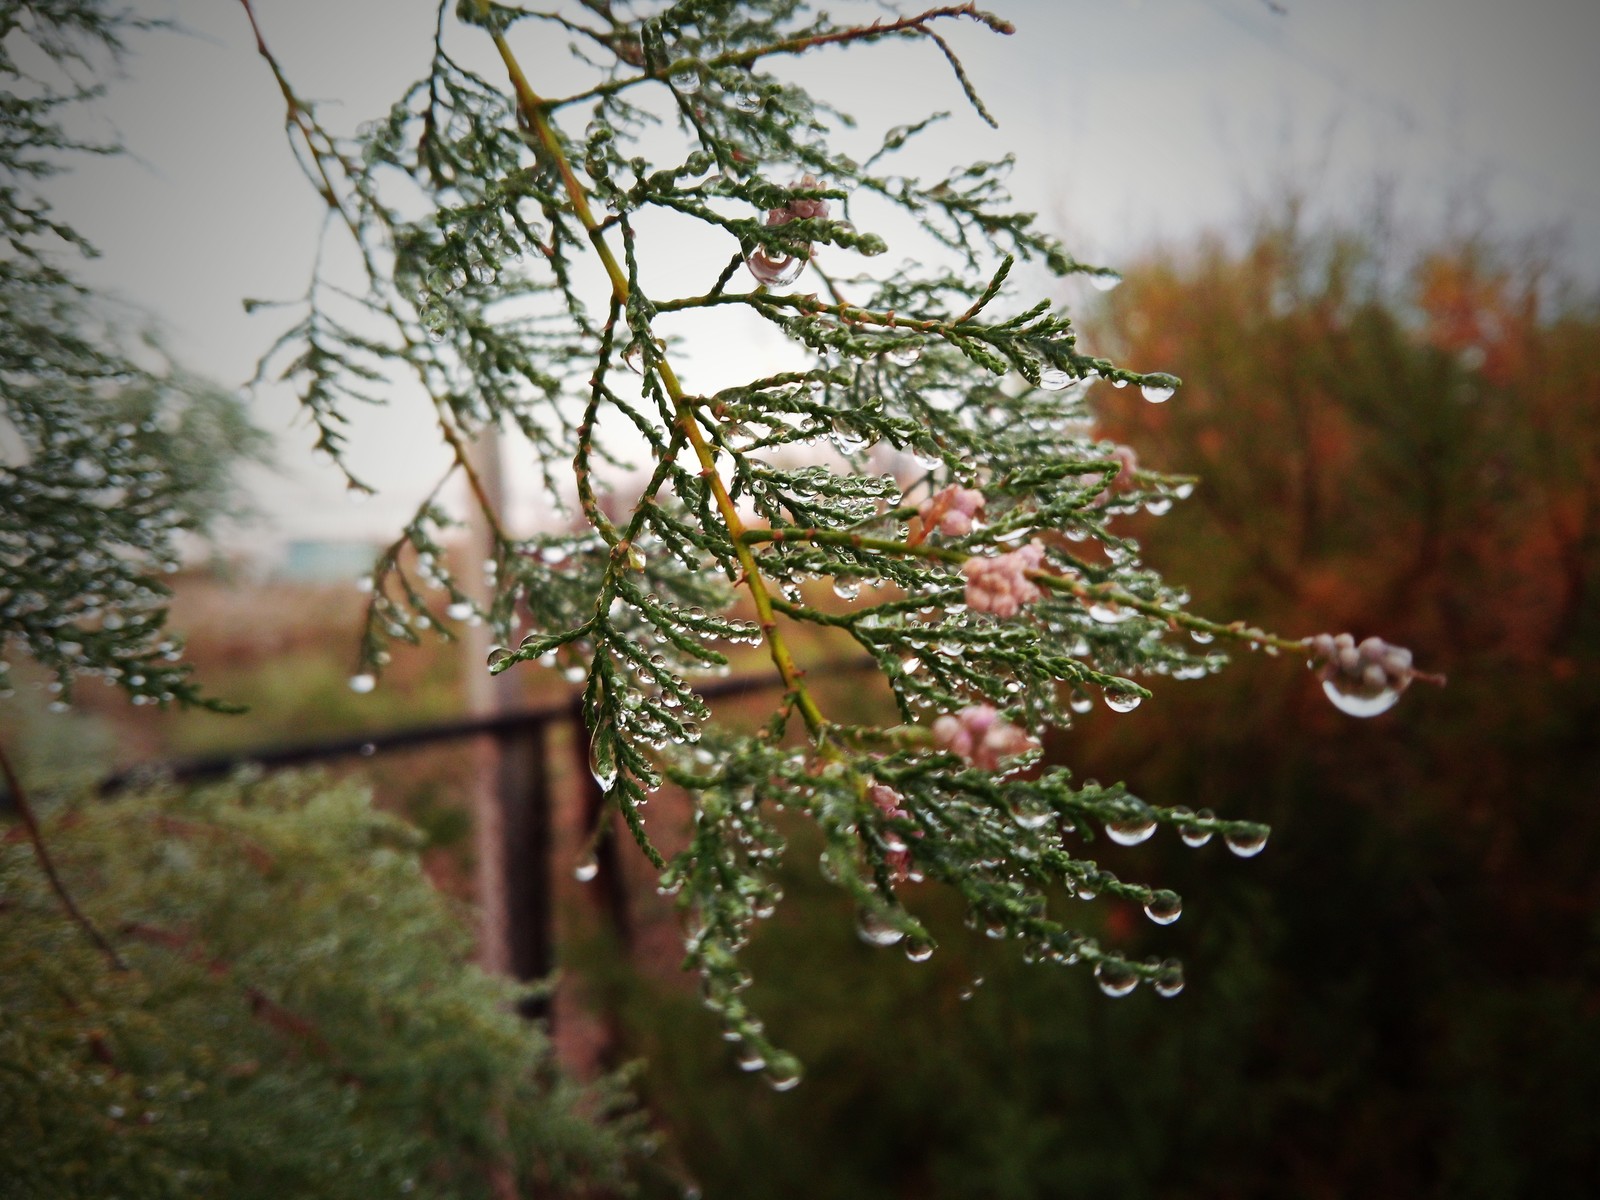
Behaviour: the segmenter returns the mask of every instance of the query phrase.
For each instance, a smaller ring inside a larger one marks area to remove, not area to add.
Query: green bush
[[[66,919],[23,839],[0,841],[0,1194],[6,1199],[207,1197],[487,1197],[512,1180],[523,1195],[619,1187],[629,1158],[646,1144],[616,1081],[584,1090],[558,1075],[544,1034],[515,1015],[518,986],[468,967],[466,928],[421,873],[414,829],[373,809],[361,787],[304,776],[276,776],[188,792],[159,790],[109,803],[81,803],[57,811],[46,829],[52,852],[79,904],[103,927],[128,967],[119,971]]]

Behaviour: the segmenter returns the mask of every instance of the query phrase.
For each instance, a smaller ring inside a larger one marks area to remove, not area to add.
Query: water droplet
[[[1144,399],[1153,404],[1164,403],[1175,394],[1177,383],[1172,376],[1160,374],[1146,376],[1141,385],[1141,391]]]
[[[375,676],[369,673],[360,673],[349,678],[348,685],[351,690],[359,694],[369,693],[374,689],[376,682]]]
[[[1212,643],[1214,640],[1214,634],[1202,629],[1191,629],[1190,634],[1191,638],[1195,643],[1203,645]]]
[[[747,1072],[752,1072],[760,1070],[766,1066],[766,1060],[762,1053],[753,1045],[746,1042],[736,1060],[740,1069]]]
[[[1122,277],[1119,273],[1112,271],[1103,271],[1089,274],[1089,279],[1092,286],[1098,291],[1107,292],[1118,286],[1122,281]]]
[[[374,743],[368,742],[362,744],[359,748],[359,754],[364,757],[372,757],[376,752],[377,748]]]
[[[985,981],[983,976],[975,976],[967,986],[961,990],[958,994],[959,999],[963,1001],[969,1001],[973,999],[978,989],[982,987]]]
[[[1106,624],[1119,624],[1132,618],[1134,614],[1132,610],[1125,610],[1114,606],[1098,603],[1090,604],[1088,611],[1091,618],[1098,622]]]
[[[681,94],[692,95],[699,91],[701,86],[701,79],[698,67],[690,66],[672,72],[669,78],[672,88]]]
[[[1100,988],[1106,995],[1116,998],[1125,997],[1135,990],[1139,981],[1138,975],[1130,965],[1119,960],[1102,960],[1095,965],[1094,974]]]
[[[898,943],[905,937],[904,932],[875,910],[863,907],[858,914],[857,932],[861,939],[868,944],[879,947],[887,947]]]
[[[1387,711],[1395,705],[1399,698],[1399,690],[1391,686],[1384,686],[1375,690],[1362,683],[1353,683],[1340,676],[1322,681],[1323,690],[1335,707],[1349,715],[1363,718],[1375,716]]]
[[[922,659],[914,655],[908,655],[900,661],[900,669],[902,674],[909,675],[914,674],[922,668]]]
[[[913,366],[919,359],[922,352],[920,344],[913,343],[895,348],[886,352],[885,357],[893,364],[904,367]]]
[[[463,601],[451,603],[447,608],[446,613],[449,618],[459,621],[465,620],[473,615],[474,609],[471,603]]]
[[[733,107],[739,112],[752,115],[761,111],[765,103],[765,98],[758,92],[747,90],[736,93],[732,100]]]
[[[578,863],[573,872],[575,878],[578,882],[585,883],[593,881],[599,873],[599,866],[597,858],[591,853]]]
[[[514,659],[514,654],[510,649],[504,646],[497,645],[490,648],[487,654],[486,663],[491,672],[498,673],[511,665]]]
[[[1173,502],[1171,498],[1166,496],[1158,496],[1146,501],[1144,506],[1147,513],[1154,516],[1164,515],[1171,510]]]
[[[1161,925],[1169,925],[1178,920],[1182,911],[1182,900],[1176,893],[1169,890],[1159,890],[1154,892],[1144,906],[1144,912],[1151,921]]]
[[[1174,959],[1166,959],[1160,966],[1152,981],[1153,988],[1158,995],[1164,998],[1173,998],[1183,991],[1185,985],[1182,964]]]
[[[1268,840],[1268,833],[1265,829],[1253,832],[1232,832],[1224,834],[1224,841],[1230,851],[1237,856],[1246,858],[1258,855],[1264,848]]]
[[[1118,713],[1127,713],[1138,707],[1143,698],[1134,692],[1111,691],[1105,693],[1104,698],[1107,707]]]
[[[1154,834],[1157,824],[1154,818],[1146,814],[1141,813],[1116,821],[1108,821],[1105,827],[1107,835],[1112,841],[1125,846],[1137,845],[1147,840]]]
[[[1047,366],[1040,371],[1039,380],[1039,385],[1041,389],[1052,392],[1064,390],[1077,378],[1069,372],[1061,368],[1053,366]]]
[[[786,256],[775,259],[762,250],[757,250],[747,258],[746,265],[758,282],[767,286],[777,287],[791,284],[801,275],[807,260],[798,256]]]
[[[917,963],[925,962],[932,956],[934,949],[934,943],[928,940],[919,938],[910,938],[906,940],[903,950],[908,960]]]
[[[1091,697],[1082,693],[1074,693],[1069,702],[1070,710],[1078,714],[1085,714],[1093,709],[1093,701]]]
[[[1207,828],[1183,827],[1180,831],[1180,836],[1186,845],[1192,848],[1198,848],[1205,845],[1212,839],[1213,833],[1211,829]],[[1195,816],[1202,820],[1213,820],[1215,816],[1214,812],[1208,808],[1202,808]]]
[[[574,664],[563,669],[563,678],[570,683],[576,683],[581,682],[587,678],[587,670],[584,666]]]
[[[786,1092],[792,1090],[800,1083],[802,1074],[799,1062],[790,1055],[781,1053],[774,1055],[764,1074],[765,1081],[775,1092]]]

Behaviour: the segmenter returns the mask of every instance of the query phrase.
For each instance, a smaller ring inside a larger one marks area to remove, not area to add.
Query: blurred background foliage
[[[1418,1197],[1593,1196],[1600,1179],[1600,739],[1600,302],[1564,276],[1554,247],[1481,234],[1408,242],[1386,218],[1319,225],[1293,200],[1262,216],[1245,234],[1155,251],[1131,269],[1085,337],[1140,366],[1178,371],[1187,382],[1174,401],[1155,407],[1101,387],[1101,428],[1157,469],[1201,476],[1194,498],[1161,519],[1129,521],[1150,560],[1193,591],[1199,611],[1239,615],[1284,633],[1379,633],[1451,677],[1446,689],[1417,688],[1390,714],[1362,722],[1335,712],[1296,664],[1240,662],[1213,680],[1160,686],[1155,701],[1124,717],[1099,710],[1059,737],[1053,751],[1085,776],[1126,780],[1137,793],[1272,823],[1268,852],[1248,862],[1167,839],[1102,853],[1188,895],[1184,920],[1166,930],[1114,909],[1093,929],[1145,953],[1184,957],[1191,985],[1181,997],[1106,1000],[1084,973],[1027,966],[943,917],[944,945],[922,966],[855,942],[802,847],[791,852],[787,912],[758,939],[753,967],[776,1032],[811,1065],[805,1086],[774,1097],[703,1052],[716,1028],[670,979],[623,973],[595,947],[596,996],[619,1011],[628,1046],[649,1058],[646,1091],[709,1197]]]

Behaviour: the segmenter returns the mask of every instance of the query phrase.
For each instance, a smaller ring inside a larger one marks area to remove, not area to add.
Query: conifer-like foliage
[[[169,789],[76,807],[48,829],[54,850],[83,905],[101,917],[119,945],[125,969],[116,969],[66,917],[22,841],[0,841],[0,1195],[16,1200],[120,1196],[140,1200],[193,1196],[361,1198],[394,1195],[443,1198],[565,1194],[621,1184],[625,1162],[644,1147],[642,1131],[613,1082],[582,1090],[551,1069],[549,1044],[513,1010],[518,986],[462,964],[469,949],[465,927],[420,869],[418,832],[372,807],[359,786],[280,774],[181,793]]]
[[[65,707],[79,676],[98,676],[126,691],[135,703],[201,702],[177,639],[166,630],[166,574],[177,569],[181,535],[201,531],[230,508],[230,469],[242,456],[259,452],[260,439],[233,398],[169,363],[151,340],[135,342],[74,277],[70,260],[95,251],[82,234],[56,218],[42,192],[42,181],[69,167],[72,155],[115,151],[71,136],[62,123],[68,110],[100,94],[91,80],[119,58],[126,34],[142,23],[99,3],[63,2],[6,4],[0,12],[0,232],[8,251],[0,257],[0,562],[0,695],[12,688],[9,655],[23,653],[50,671],[54,706]]]
[[[749,1068],[791,1087],[800,1070],[746,1006],[739,950],[780,898],[773,877],[785,819],[801,815],[823,832],[822,871],[857,903],[864,939],[923,959],[934,945],[903,898],[922,880],[957,890],[978,924],[1039,960],[1088,964],[1110,995],[1182,989],[1178,963],[1132,961],[1072,930],[1071,905],[1103,895],[1134,900],[1161,924],[1179,917],[1178,896],[1101,870],[1091,855],[1098,836],[1133,845],[1164,825],[1195,846],[1217,834],[1246,857],[1265,844],[1265,827],[1157,804],[1040,764],[1039,738],[1097,701],[1126,712],[1150,695],[1141,678],[1198,676],[1218,667],[1217,638],[1304,656],[1305,643],[1194,616],[1115,528],[1119,514],[1168,508],[1193,482],[1138,468],[1130,451],[1096,439],[1084,397],[1093,385],[1164,403],[1180,381],[1085,353],[1064,309],[1012,286],[1017,264],[1111,285],[1114,272],[1079,261],[1006,197],[1007,160],[956,164],[931,183],[896,170],[904,145],[937,136],[941,115],[877,133],[867,154],[852,120],[784,78],[785,63],[808,52],[866,55],[888,40],[916,42],[948,77],[949,94],[992,121],[951,39],[1012,29],[969,3],[844,24],[795,0],[583,1],[546,12],[468,0],[441,6],[427,74],[352,139],[327,128],[262,40],[261,47],[287,102],[290,137],[329,210],[330,236],[355,239],[367,276],[360,292],[318,274],[299,318],[264,365],[298,382],[324,450],[339,456],[348,404],[378,398],[399,375],[421,384],[469,490],[489,504],[469,449],[476,433],[494,424],[522,432],[556,504],[570,494],[576,532],[519,537],[491,510],[493,604],[481,614],[443,566],[440,506],[426,502],[377,571],[358,687],[369,686],[394,640],[485,618],[500,637],[487,670],[542,661],[581,679],[594,774],[683,909],[688,959]],[[878,666],[901,718],[889,728],[845,723],[821,709],[790,642],[805,625],[842,631]],[[788,338],[790,358],[737,385],[698,392],[674,337],[726,309],[754,315]],[[782,689],[770,721],[753,733],[712,726],[694,683],[742,643],[764,645]],[[1401,651],[1332,641],[1312,648],[1330,691],[1379,711],[1415,674]],[[642,810],[666,779],[695,796],[692,839],[670,862],[651,843]],[[591,85],[572,95],[547,96],[538,66],[562,40],[592,71]],[[690,272],[660,270],[656,255],[673,228],[711,235],[721,250]]]

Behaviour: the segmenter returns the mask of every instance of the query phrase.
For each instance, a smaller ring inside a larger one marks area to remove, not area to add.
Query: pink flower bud
[[[988,612],[1004,618],[1015,616],[1022,607],[1039,599],[1043,593],[1039,587],[1026,577],[1028,573],[1040,569],[1046,549],[1036,539],[1016,550],[989,558],[971,557],[961,566],[966,578],[965,598],[968,608],[975,612]]]
[[[990,705],[975,705],[938,718],[932,728],[935,744],[941,749],[957,754],[974,766],[984,770],[996,770],[1004,760],[1037,748],[1038,742],[1023,730],[999,718],[997,711]]]
[[[974,521],[985,508],[985,499],[981,491],[951,484],[922,502],[917,513],[925,531],[936,529],[946,536],[955,537],[964,536],[972,531]]]

